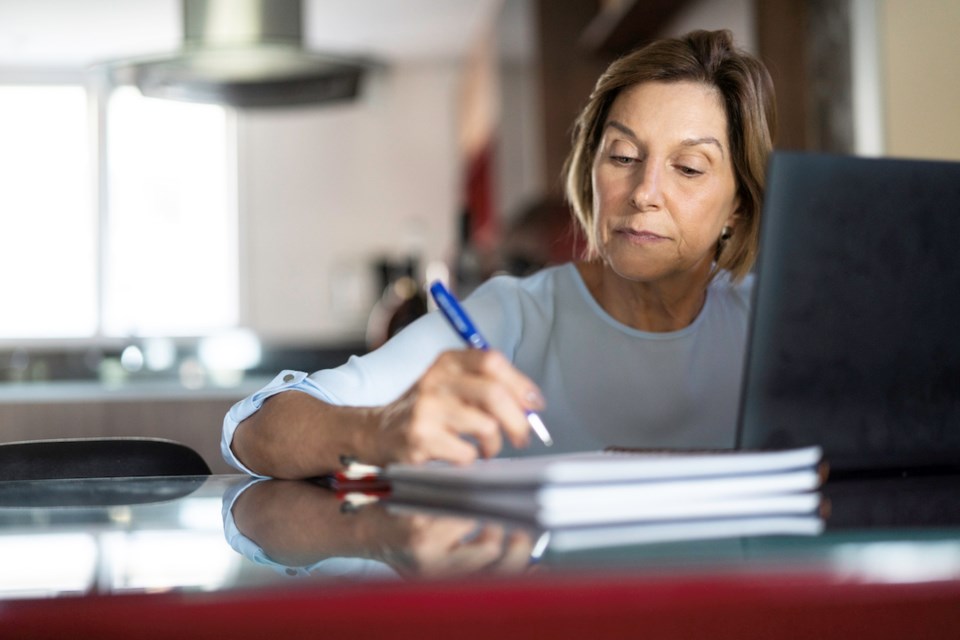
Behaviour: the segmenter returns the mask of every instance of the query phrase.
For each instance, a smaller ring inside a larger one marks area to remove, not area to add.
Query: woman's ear
[[[724,231],[728,230],[731,235],[742,218],[744,212],[741,200],[738,195],[734,203],[733,209],[724,224]]]

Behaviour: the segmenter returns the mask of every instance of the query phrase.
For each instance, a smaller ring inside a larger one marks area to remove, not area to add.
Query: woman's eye
[[[694,168],[688,166],[684,166],[680,165],[682,166],[678,166],[678,169],[683,175],[691,177],[702,175],[703,172]]]
[[[638,159],[630,156],[616,155],[611,155],[611,160],[618,164],[624,165],[628,165],[638,160]]]

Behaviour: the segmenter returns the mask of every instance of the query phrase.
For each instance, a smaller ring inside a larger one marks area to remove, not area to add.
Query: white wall
[[[421,63],[388,67],[369,76],[358,101],[339,105],[306,109],[238,113],[238,144],[242,242],[241,259],[246,287],[241,293],[243,321],[271,341],[308,343],[362,338],[367,314],[376,292],[372,260],[381,255],[399,255],[422,247],[428,260],[449,260],[453,247],[461,177],[458,159],[456,118],[461,68],[453,62]]]

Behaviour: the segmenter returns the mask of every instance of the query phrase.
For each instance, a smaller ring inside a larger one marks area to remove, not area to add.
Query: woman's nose
[[[661,178],[660,171],[656,164],[648,159],[641,166],[641,170],[637,172],[637,182],[634,187],[631,196],[631,204],[638,209],[642,210],[661,205]]]

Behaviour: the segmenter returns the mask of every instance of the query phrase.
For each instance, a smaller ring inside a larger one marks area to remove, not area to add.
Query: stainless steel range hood
[[[357,95],[362,76],[368,66],[367,62],[308,51],[303,46],[303,10],[301,0],[183,0],[184,41],[181,50],[171,55],[147,57],[111,65],[111,77],[114,82],[134,84],[147,96],[197,102],[225,104],[240,107],[267,107],[324,103],[352,99]]]

